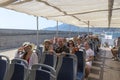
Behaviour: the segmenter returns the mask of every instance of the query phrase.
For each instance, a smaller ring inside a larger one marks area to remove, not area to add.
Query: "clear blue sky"
[[[29,15],[22,13],[6,9],[0,8],[0,29],[25,29],[36,30],[36,17],[32,16],[33,15]],[[50,20],[48,20],[44,18],[39,17],[39,29],[43,29],[43,28],[56,26],[56,21]],[[58,23],[61,24],[63,23]]]

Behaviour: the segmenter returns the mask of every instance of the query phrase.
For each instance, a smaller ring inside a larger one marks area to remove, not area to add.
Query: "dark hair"
[[[72,45],[75,46],[75,45],[73,41],[74,40],[69,40],[67,44],[68,48],[70,45],[69,41],[70,42],[72,42]]]
[[[25,59],[27,55],[27,52],[25,52],[22,58],[23,59]]]

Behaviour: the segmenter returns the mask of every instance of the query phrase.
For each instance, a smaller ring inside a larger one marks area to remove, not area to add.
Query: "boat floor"
[[[96,59],[97,60],[93,61],[93,64],[90,75],[89,74],[88,80],[120,80],[120,61],[116,61],[112,60],[112,54],[109,48],[102,48],[98,54],[99,54]]]

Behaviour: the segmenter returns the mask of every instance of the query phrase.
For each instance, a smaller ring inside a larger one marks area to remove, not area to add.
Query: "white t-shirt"
[[[90,56],[94,56],[94,51],[93,50],[89,48],[90,49],[86,50],[86,59],[89,59]],[[92,65],[92,61],[87,61],[89,62],[85,62],[90,66]]]
[[[29,61],[29,67],[30,67],[34,64],[38,64],[38,57],[36,53],[32,53],[32,54]]]

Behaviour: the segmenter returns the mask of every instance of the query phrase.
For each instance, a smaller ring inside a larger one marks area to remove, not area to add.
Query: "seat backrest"
[[[8,75],[6,80],[26,80],[28,76],[28,66],[27,61],[26,61],[22,59],[13,59],[11,62]]]
[[[22,59],[16,58],[14,59],[13,60],[12,58],[11,63],[16,64],[17,63],[25,65],[23,66],[26,67],[27,69],[28,65],[27,61]]]
[[[37,70],[41,70],[39,69],[44,70],[45,70],[51,73],[52,75],[56,76],[56,70],[52,67],[48,65],[44,64],[34,64],[33,66],[32,64],[32,69]],[[46,69],[47,69],[48,70],[46,70]]]
[[[77,56],[78,62],[77,72],[81,72],[84,73],[85,65],[85,54],[83,50],[80,50],[76,52],[75,55]]]
[[[30,75],[29,80],[56,80],[53,75],[49,72],[45,70],[30,70]]]
[[[40,51],[41,55],[43,51],[43,47],[39,46],[37,46],[37,49]]]
[[[43,53],[41,58],[41,62],[40,63],[48,65],[55,68],[56,67],[57,57],[55,54]]]
[[[50,66],[43,64],[36,64],[34,65],[33,65],[30,71],[29,80],[56,80],[56,71],[54,70],[55,69]],[[50,71],[43,70],[42,67],[44,67],[50,69]]]
[[[0,56],[0,80],[4,80],[6,74],[9,66],[10,61],[8,57],[1,55]]]
[[[76,80],[76,77],[77,73],[76,75],[77,71],[77,59],[76,55],[70,54],[62,54],[64,55],[60,55],[58,61],[58,65],[56,69],[57,76],[57,80]]]

